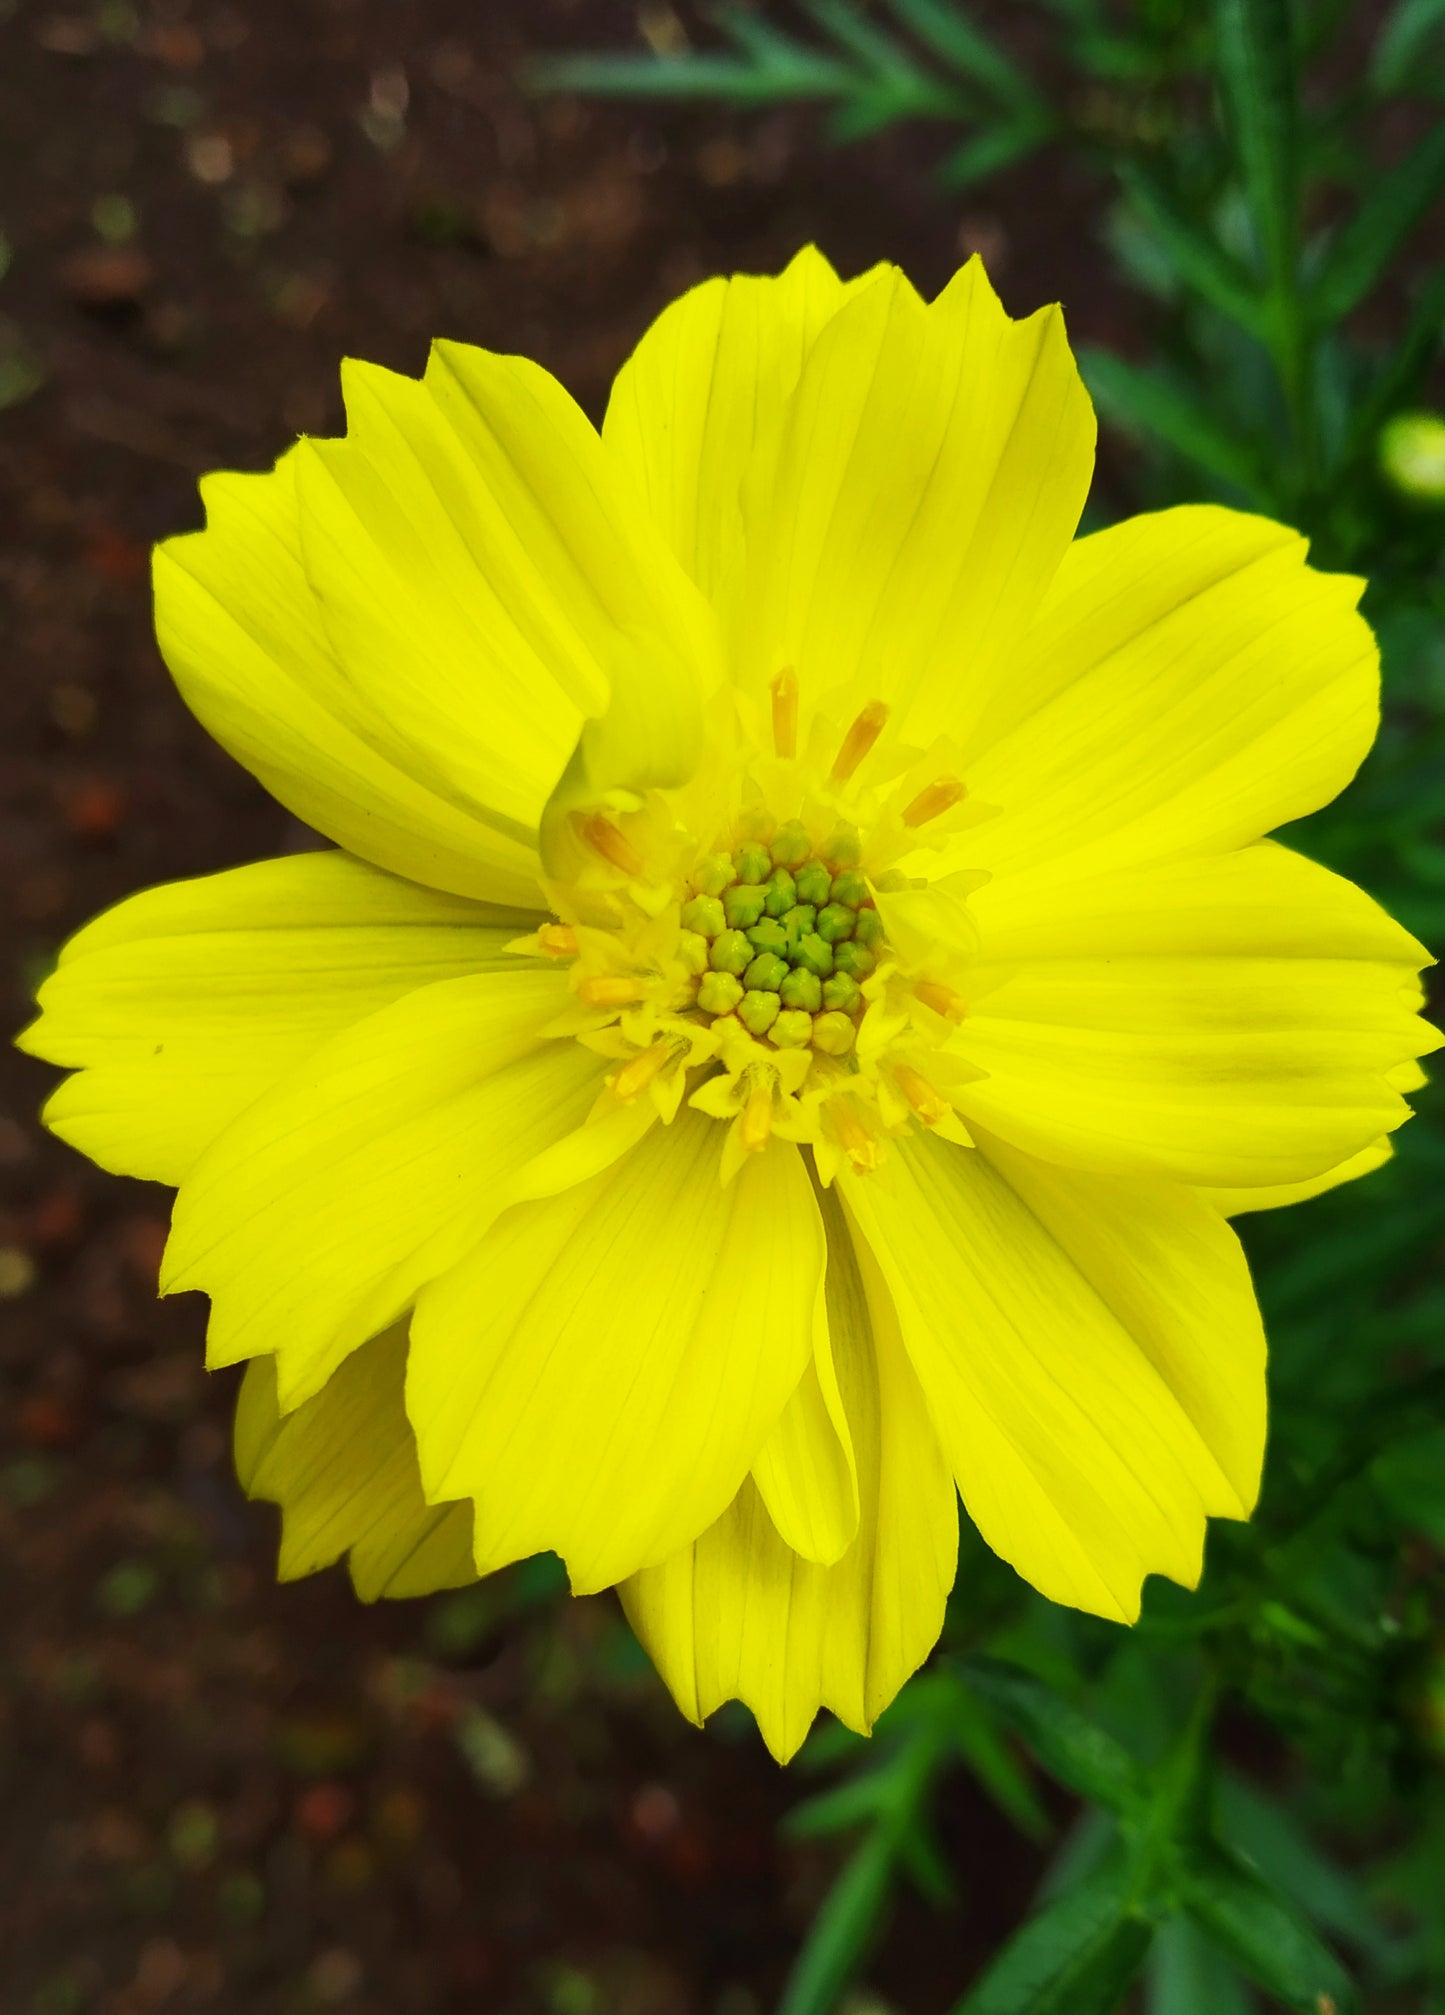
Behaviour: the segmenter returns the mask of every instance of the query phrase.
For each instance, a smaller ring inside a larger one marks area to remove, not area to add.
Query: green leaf
[[[1352,1983],[1336,1958],[1303,1917],[1243,1861],[1219,1848],[1204,1847],[1194,1854],[1183,1878],[1182,1899],[1193,1916],[1246,1976],[1300,2015],[1348,2015],[1358,2007]]]
[[[1211,417],[1204,399],[1192,399],[1160,375],[1098,350],[1080,349],[1077,360],[1086,385],[1102,417],[1127,432],[1153,435],[1195,466],[1265,509],[1277,508],[1277,500],[1252,451]]]
[[[786,1836],[797,1839],[827,1837],[875,1819],[889,1802],[888,1772],[886,1767],[873,1767],[822,1792],[791,1809],[781,1823]]]
[[[601,54],[583,54],[535,59],[523,67],[522,82],[533,92],[563,92],[586,96],[630,99],[701,100],[752,107],[798,98],[827,98],[840,96],[848,89],[852,74],[834,60],[812,52],[793,63],[757,64],[731,55],[691,54],[661,57]]]
[[[1445,186],[1445,123],[1436,126],[1393,171],[1381,178],[1349,224],[1341,231],[1309,293],[1309,309],[1318,325],[1328,326],[1344,317],[1372,291],[1402,243],[1427,214]]]
[[[1030,121],[1021,121],[1015,124],[996,127],[976,134],[949,153],[938,169],[938,178],[945,188],[956,191],[1003,170],[1033,151],[1049,134],[1048,126]]]
[[[1217,71],[1231,117],[1246,192],[1271,284],[1279,294],[1292,285],[1297,261],[1299,208],[1298,162],[1300,158],[1297,92],[1288,0],[1215,0]]]
[[[849,1859],[820,1907],[788,1978],[777,2015],[830,2015],[861,1965],[877,1931],[891,1891],[893,1875],[893,1851],[885,1835],[876,1832],[864,1840]]]
[[[1249,275],[1237,260],[1182,211],[1151,176],[1144,171],[1126,166],[1120,173],[1124,189],[1159,240],[1180,280],[1227,317],[1252,333],[1260,334],[1263,319],[1261,299]]]
[[[1251,2015],[1254,2002],[1231,1965],[1190,1918],[1177,1915],[1160,1927],[1150,1957],[1145,2003],[1147,2015]]]
[[[1044,103],[1030,78],[999,46],[947,0],[885,0],[890,12],[927,48],[1002,103],[1021,109],[1044,110]]]
[[[1430,45],[1439,36],[1445,35],[1445,0],[1401,0],[1383,27],[1376,41],[1370,63],[1370,83],[1376,91],[1385,94],[1408,90],[1419,74],[1417,67],[1431,55]]]
[[[949,1732],[967,1766],[992,1799],[1026,1837],[1037,1841],[1048,1837],[1050,1822],[1023,1767],[999,1734],[993,1720],[976,1695],[961,1684],[949,1718]]]
[[[1357,1884],[1323,1855],[1282,1806],[1243,1779],[1221,1771],[1217,1791],[1218,1826],[1221,1839],[1253,1865],[1268,1869],[1271,1882],[1315,1923],[1380,1961],[1392,1946]],[[1445,1497],[1445,1486],[1438,1486],[1440,1496]]]
[[[1020,1669],[990,1659],[975,1659],[961,1669],[961,1676],[1025,1739],[1049,1772],[1072,1790],[1115,1811],[1133,1810],[1140,1804],[1144,1792],[1136,1765],[1121,1744],[1036,1678]]]
[[[1085,1880],[1061,1894],[1019,1930],[956,2009],[954,2015],[1113,2015],[1147,1958],[1154,1927],[1135,1907],[1123,1858],[1114,1858]]]

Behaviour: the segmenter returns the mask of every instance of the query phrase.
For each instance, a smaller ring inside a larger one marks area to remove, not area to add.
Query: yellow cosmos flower
[[[929,306],[890,268],[846,285],[811,251],[778,278],[708,282],[665,311],[619,376],[601,431],[532,363],[440,342],[421,382],[348,364],[346,438],[302,441],[269,474],[210,477],[206,531],[162,545],[154,572],[160,641],[188,704],[228,750],[337,847],[138,895],[68,945],[26,1045],[74,1071],[47,1108],[54,1129],[108,1167],[180,1186],[163,1284],[211,1295],[210,1362],[250,1361],[237,1420],[242,1479],[283,1508],[282,1573],[305,1573],[346,1554],[362,1595],[418,1593],[555,1549],[579,1592],[612,1587],[688,1716],[740,1695],[785,1757],[822,1706],[865,1729],[935,1643],[956,1562],[957,1490],[988,1544],[1054,1600],[1129,1621],[1148,1573],[1196,1583],[1207,1517],[1249,1515],[1265,1438],[1264,1337],[1229,1212],[1304,1196],[1381,1161],[1433,1035],[1416,1016],[1421,948],[1356,888],[1262,836],[1330,799],[1357,768],[1377,725],[1377,661],[1354,580],[1315,573],[1290,529],[1212,506],[1167,511],[1076,541],[1095,429],[1056,310],[1011,322],[975,260]]]

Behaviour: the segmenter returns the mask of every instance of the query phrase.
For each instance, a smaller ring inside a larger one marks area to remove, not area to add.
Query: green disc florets
[[[860,983],[875,970],[884,928],[858,863],[862,851],[856,830],[840,826],[818,852],[801,822],[789,821],[765,844],[758,838],[744,838],[731,853],[710,854],[693,876],[680,916],[686,938],[685,963],[702,974],[695,1003],[709,1017],[735,1014],[754,1037],[786,1049],[810,1046],[827,1055],[843,1058],[852,1051],[864,1006]]]

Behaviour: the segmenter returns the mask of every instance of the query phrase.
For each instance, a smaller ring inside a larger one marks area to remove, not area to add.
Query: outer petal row
[[[340,853],[315,853],[271,861],[144,892],[117,905],[72,937],[39,994],[40,1018],[18,1038],[21,1048],[77,1072],[51,1096],[45,1123],[81,1150],[114,1171],[178,1185],[211,1142],[258,1097],[335,1034],[420,987],[466,974],[516,968],[503,946],[530,925],[523,915],[421,888]]]
[[[342,441],[302,441],[269,476],[215,476],[203,484],[209,527],[160,547],[155,568],[158,636],[184,696],[210,731],[298,814],[363,857],[431,884],[522,906],[535,900],[535,837],[548,799],[577,750],[599,787],[679,783],[700,753],[702,697],[717,679],[715,629],[705,604],[653,531],[630,485],[568,394],[532,363],[439,342],[422,383],[356,363],[343,372],[350,432]]]
[[[471,1507],[466,1504],[427,1505],[422,1493],[415,1446],[404,1412],[403,1389],[407,1344],[404,1326],[377,1337],[346,1360],[318,1394],[287,1415],[278,1408],[274,1359],[261,1357],[248,1365],[237,1406],[234,1449],[238,1476],[249,1495],[277,1502],[283,1510],[279,1572],[284,1581],[330,1566],[344,1554],[361,1600],[426,1594],[474,1580]]]
[[[1158,1175],[1207,1187],[1308,1183],[1372,1145],[1409,1115],[1398,1088],[1400,1066],[1439,1045],[1438,1033],[1420,1018],[1417,971],[1429,954],[1353,884],[1268,841],[1233,853],[1070,879],[1063,870],[1018,881],[1002,874],[971,900],[983,947],[971,980],[974,1007],[953,1046],[985,1075],[960,1095],[966,1116],[1034,1154],[1105,1173]]]
[[[827,1317],[831,1351],[856,1457],[859,1516],[856,1537],[833,1565],[810,1561],[784,1543],[755,1484],[747,1483],[721,1519],[673,1557],[625,1582],[620,1592],[630,1620],[684,1713],[699,1722],[727,1699],[740,1698],[753,1710],[768,1746],[781,1762],[793,1755],[823,1705],[858,1732],[865,1732],[936,1643],[956,1565],[958,1522],[955,1489],[902,1341],[892,1303],[866,1248],[855,1246],[835,1197],[823,1199],[828,1231]]]
[[[775,1143],[724,1189],[718,1177],[718,1128],[686,1109],[673,1126],[651,1132],[618,1171],[507,1213],[461,1266],[422,1292],[414,1321],[407,1399],[429,1498],[471,1496],[476,1508],[478,1567],[485,1570],[548,1548],[562,1554],[578,1593],[604,1587],[688,1541],[730,1502],[806,1367],[823,1268],[823,1230],[798,1151]]]
[[[1137,1617],[1142,1579],[1156,1571],[1193,1587],[1200,1570],[1206,1515],[1247,1516],[1256,1493],[1265,1437],[1264,1338],[1244,1258],[1223,1217],[1189,1190],[1164,1184],[1072,1175],[985,1140],[975,1152],[929,1138],[899,1142],[881,1175],[844,1178],[845,1200],[875,1256],[898,1309],[902,1332],[966,1506],[989,1545],[1051,1599],[1124,1620]]]

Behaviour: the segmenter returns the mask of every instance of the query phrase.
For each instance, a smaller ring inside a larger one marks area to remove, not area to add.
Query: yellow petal
[[[1191,506],[1136,518],[1073,545],[1006,679],[999,682],[964,762],[971,792],[1002,811],[970,834],[969,864],[1004,874],[1076,879],[1135,863],[1227,850],[1330,801],[1351,777],[1373,740],[1378,716],[1378,666],[1373,636],[1355,608],[1362,582],[1309,569],[1306,542],[1278,524],[1211,506]]]
[[[506,1213],[466,1261],[420,1294],[414,1319],[407,1396],[429,1498],[471,1496],[476,1506],[476,1562],[479,1573],[546,1549],[563,1556],[577,1592],[592,1592],[665,1555],[711,1522],[736,1491],[808,1362],[814,1304],[823,1267],[823,1233],[798,1150],[778,1143],[754,1157],[726,1189],[719,1180],[720,1129],[686,1109],[671,1127],[654,1129],[613,1171],[556,1198],[522,1205]]]
[[[1390,1139],[1382,1138],[1321,1175],[1298,1183],[1269,1186],[1243,1187],[1231,1189],[1203,1188],[1200,1193],[1226,1216],[1285,1206],[1306,1200],[1372,1172],[1391,1158],[1393,1147]]]
[[[302,561],[292,450],[269,475],[215,474],[202,481],[208,528],[164,543],[154,557],[155,617],[161,649],[187,704],[211,734],[297,816],[362,858],[421,883],[496,902],[534,908],[539,900],[535,845],[446,800],[408,768],[405,754],[362,703],[335,659]]]
[[[816,1322],[813,1358],[753,1464],[752,1477],[773,1524],[784,1543],[806,1560],[827,1564],[835,1563],[854,1541],[860,1519],[856,1460],[827,1330],[826,1310],[820,1301]]]
[[[874,1176],[842,1175],[845,1196],[896,1301],[904,1339],[966,1505],[986,1542],[1052,1600],[1127,1621],[1137,1617],[1142,1579],[1155,1571],[1193,1587],[1200,1573],[1206,1515],[1246,1516],[1256,1496],[1265,1429],[1264,1339],[1245,1262],[1230,1227],[1204,1200],[1182,1186],[1073,1174],[981,1138],[974,1152],[918,1135],[891,1142],[888,1164]]]
[[[896,1314],[870,1254],[852,1239],[835,1194],[821,1199],[828,1232],[827,1313],[831,1345],[857,1460],[861,1514],[856,1538],[836,1564],[822,1567],[801,1558],[780,1537],[751,1479],[719,1521],[692,1545],[625,1582],[620,1591],[629,1619],[685,1715],[700,1722],[726,1699],[739,1698],[753,1710],[768,1746],[781,1762],[793,1755],[821,1706],[865,1733],[937,1641],[957,1561],[957,1496],[917,1380],[900,1340]]]
[[[344,1356],[403,1312],[421,1284],[460,1259],[509,1200],[508,1181],[529,1159],[582,1121],[601,1087],[603,1062],[573,1042],[541,1042],[538,1032],[567,996],[563,975],[526,970],[439,982],[344,1031],[246,1111],[201,1159],[179,1193],[162,1279],[165,1292],[200,1287],[212,1297],[207,1359],[214,1366],[273,1351],[278,1355],[280,1403],[288,1410],[319,1388]]]
[[[274,1360],[265,1357],[248,1365],[237,1404],[234,1459],[247,1494],[279,1504],[283,1516],[278,1576],[283,1582],[313,1573],[346,1555],[353,1583],[361,1600],[421,1595],[474,1580],[470,1505],[428,1505],[422,1495],[415,1445],[403,1407],[406,1331],[399,1326],[371,1340],[344,1362],[320,1392],[288,1415],[278,1411]]]
[[[715,677],[713,619],[677,566],[579,408],[545,371],[525,360],[444,341],[435,345],[422,383],[356,362],[343,370],[349,432],[343,441],[304,443],[296,458],[302,544],[327,631],[349,679],[409,752],[409,762],[443,795],[482,809],[523,838],[532,833],[583,732],[588,773],[597,783],[634,788],[678,783],[692,773],[701,745],[701,699]]]
[[[711,599],[727,593],[741,562],[743,540],[741,486],[756,443],[776,428],[808,353],[824,325],[862,281],[845,286],[822,255],[808,246],[776,278],[746,275],[707,280],[670,305],[650,328],[614,383],[602,430],[605,448],[628,472],[675,557]]]
[[[114,907],[72,937],[39,994],[40,1019],[17,1039],[22,1048],[80,1073],[63,1084],[46,1106],[45,1121],[61,1137],[115,1172],[177,1184],[225,1127],[299,1062],[339,1031],[419,987],[479,970],[516,969],[504,948],[526,925],[517,915],[402,881],[339,852],[284,858],[143,892]]]
[[[986,1074],[959,1093],[964,1116],[1045,1157],[1117,1174],[1155,1172],[1206,1187],[1307,1182],[1367,1147],[1409,1115],[1391,1077],[1398,1065],[1437,1046],[1441,1038],[1415,1014],[1415,970],[1429,955],[1353,884],[1270,842],[1232,854],[1081,879],[1014,884],[1001,876],[972,898],[983,948],[970,984],[970,1011],[950,1047]]]
[[[780,425],[755,453],[744,487],[747,580],[732,612],[740,675],[760,696],[783,666],[795,668],[803,702],[840,691],[851,696],[838,724],[845,727],[857,705],[876,698],[893,709],[889,734],[902,729],[913,742],[963,730],[1016,647],[1072,537],[1092,473],[1094,421],[1054,307],[1013,323],[974,259],[928,307],[895,270],[869,283],[835,312],[814,343]]]

